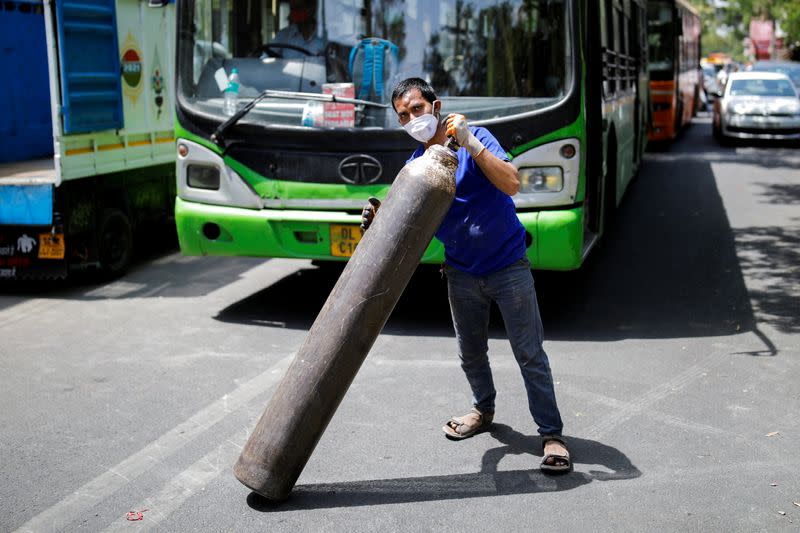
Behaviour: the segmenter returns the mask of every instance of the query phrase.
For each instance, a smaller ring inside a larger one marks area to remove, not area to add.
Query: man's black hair
[[[432,104],[438,98],[430,84],[423,79],[414,77],[403,80],[396,85],[391,96],[391,102],[394,110],[396,111],[396,108],[394,104],[395,100],[400,98],[409,91],[414,89],[418,89],[425,100]]]

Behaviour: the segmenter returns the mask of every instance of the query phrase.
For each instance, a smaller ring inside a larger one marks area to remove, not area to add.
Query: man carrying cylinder
[[[451,418],[442,428],[447,437],[456,440],[467,438],[487,429],[493,421],[496,395],[488,355],[488,327],[491,301],[497,302],[514,355],[520,367],[527,393],[529,409],[541,435],[544,455],[540,467],[545,473],[571,472],[572,464],[562,433],[563,425],[557,405],[549,361],[542,345],[543,332],[530,264],[526,255],[525,231],[517,216],[511,197],[519,191],[517,172],[498,142],[486,128],[468,126],[464,115],[450,114],[445,121],[440,121],[441,105],[431,85],[419,78],[410,78],[398,83],[390,99],[400,123],[412,137],[421,143],[408,162],[418,158],[432,145],[444,145],[451,136],[463,147],[457,153],[459,161],[456,177],[456,197],[435,235],[444,244],[446,261],[443,270],[447,277],[449,299],[462,367],[472,392],[473,408],[465,415]],[[362,227],[368,229],[380,206],[380,201],[372,197],[363,210]]]

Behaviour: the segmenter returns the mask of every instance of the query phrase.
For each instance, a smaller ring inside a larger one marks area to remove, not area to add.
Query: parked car
[[[762,61],[758,61],[751,66],[750,71],[767,72],[776,72],[786,74],[791,80],[800,93],[800,62],[772,60],[764,60]]]
[[[768,72],[751,72],[731,72],[723,91],[713,105],[713,136],[722,142],[729,138],[752,139],[800,139],[800,100],[797,89],[788,77],[784,74]]]

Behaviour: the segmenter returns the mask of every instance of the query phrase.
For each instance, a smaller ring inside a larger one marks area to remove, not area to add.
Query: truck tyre
[[[104,209],[98,231],[99,257],[100,267],[104,274],[110,278],[117,277],[123,274],[130,265],[133,254],[133,236],[132,225],[128,216],[122,211],[118,209]]]

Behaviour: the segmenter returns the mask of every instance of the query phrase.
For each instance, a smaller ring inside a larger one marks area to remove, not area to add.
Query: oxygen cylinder
[[[295,483],[374,342],[387,320],[450,206],[455,194],[455,173],[458,161],[454,153],[444,146],[432,145],[422,156],[407,164],[398,174],[369,230],[365,233],[312,326],[299,350],[249,438],[234,468],[235,476],[246,486],[268,499],[282,500],[288,497]]]

